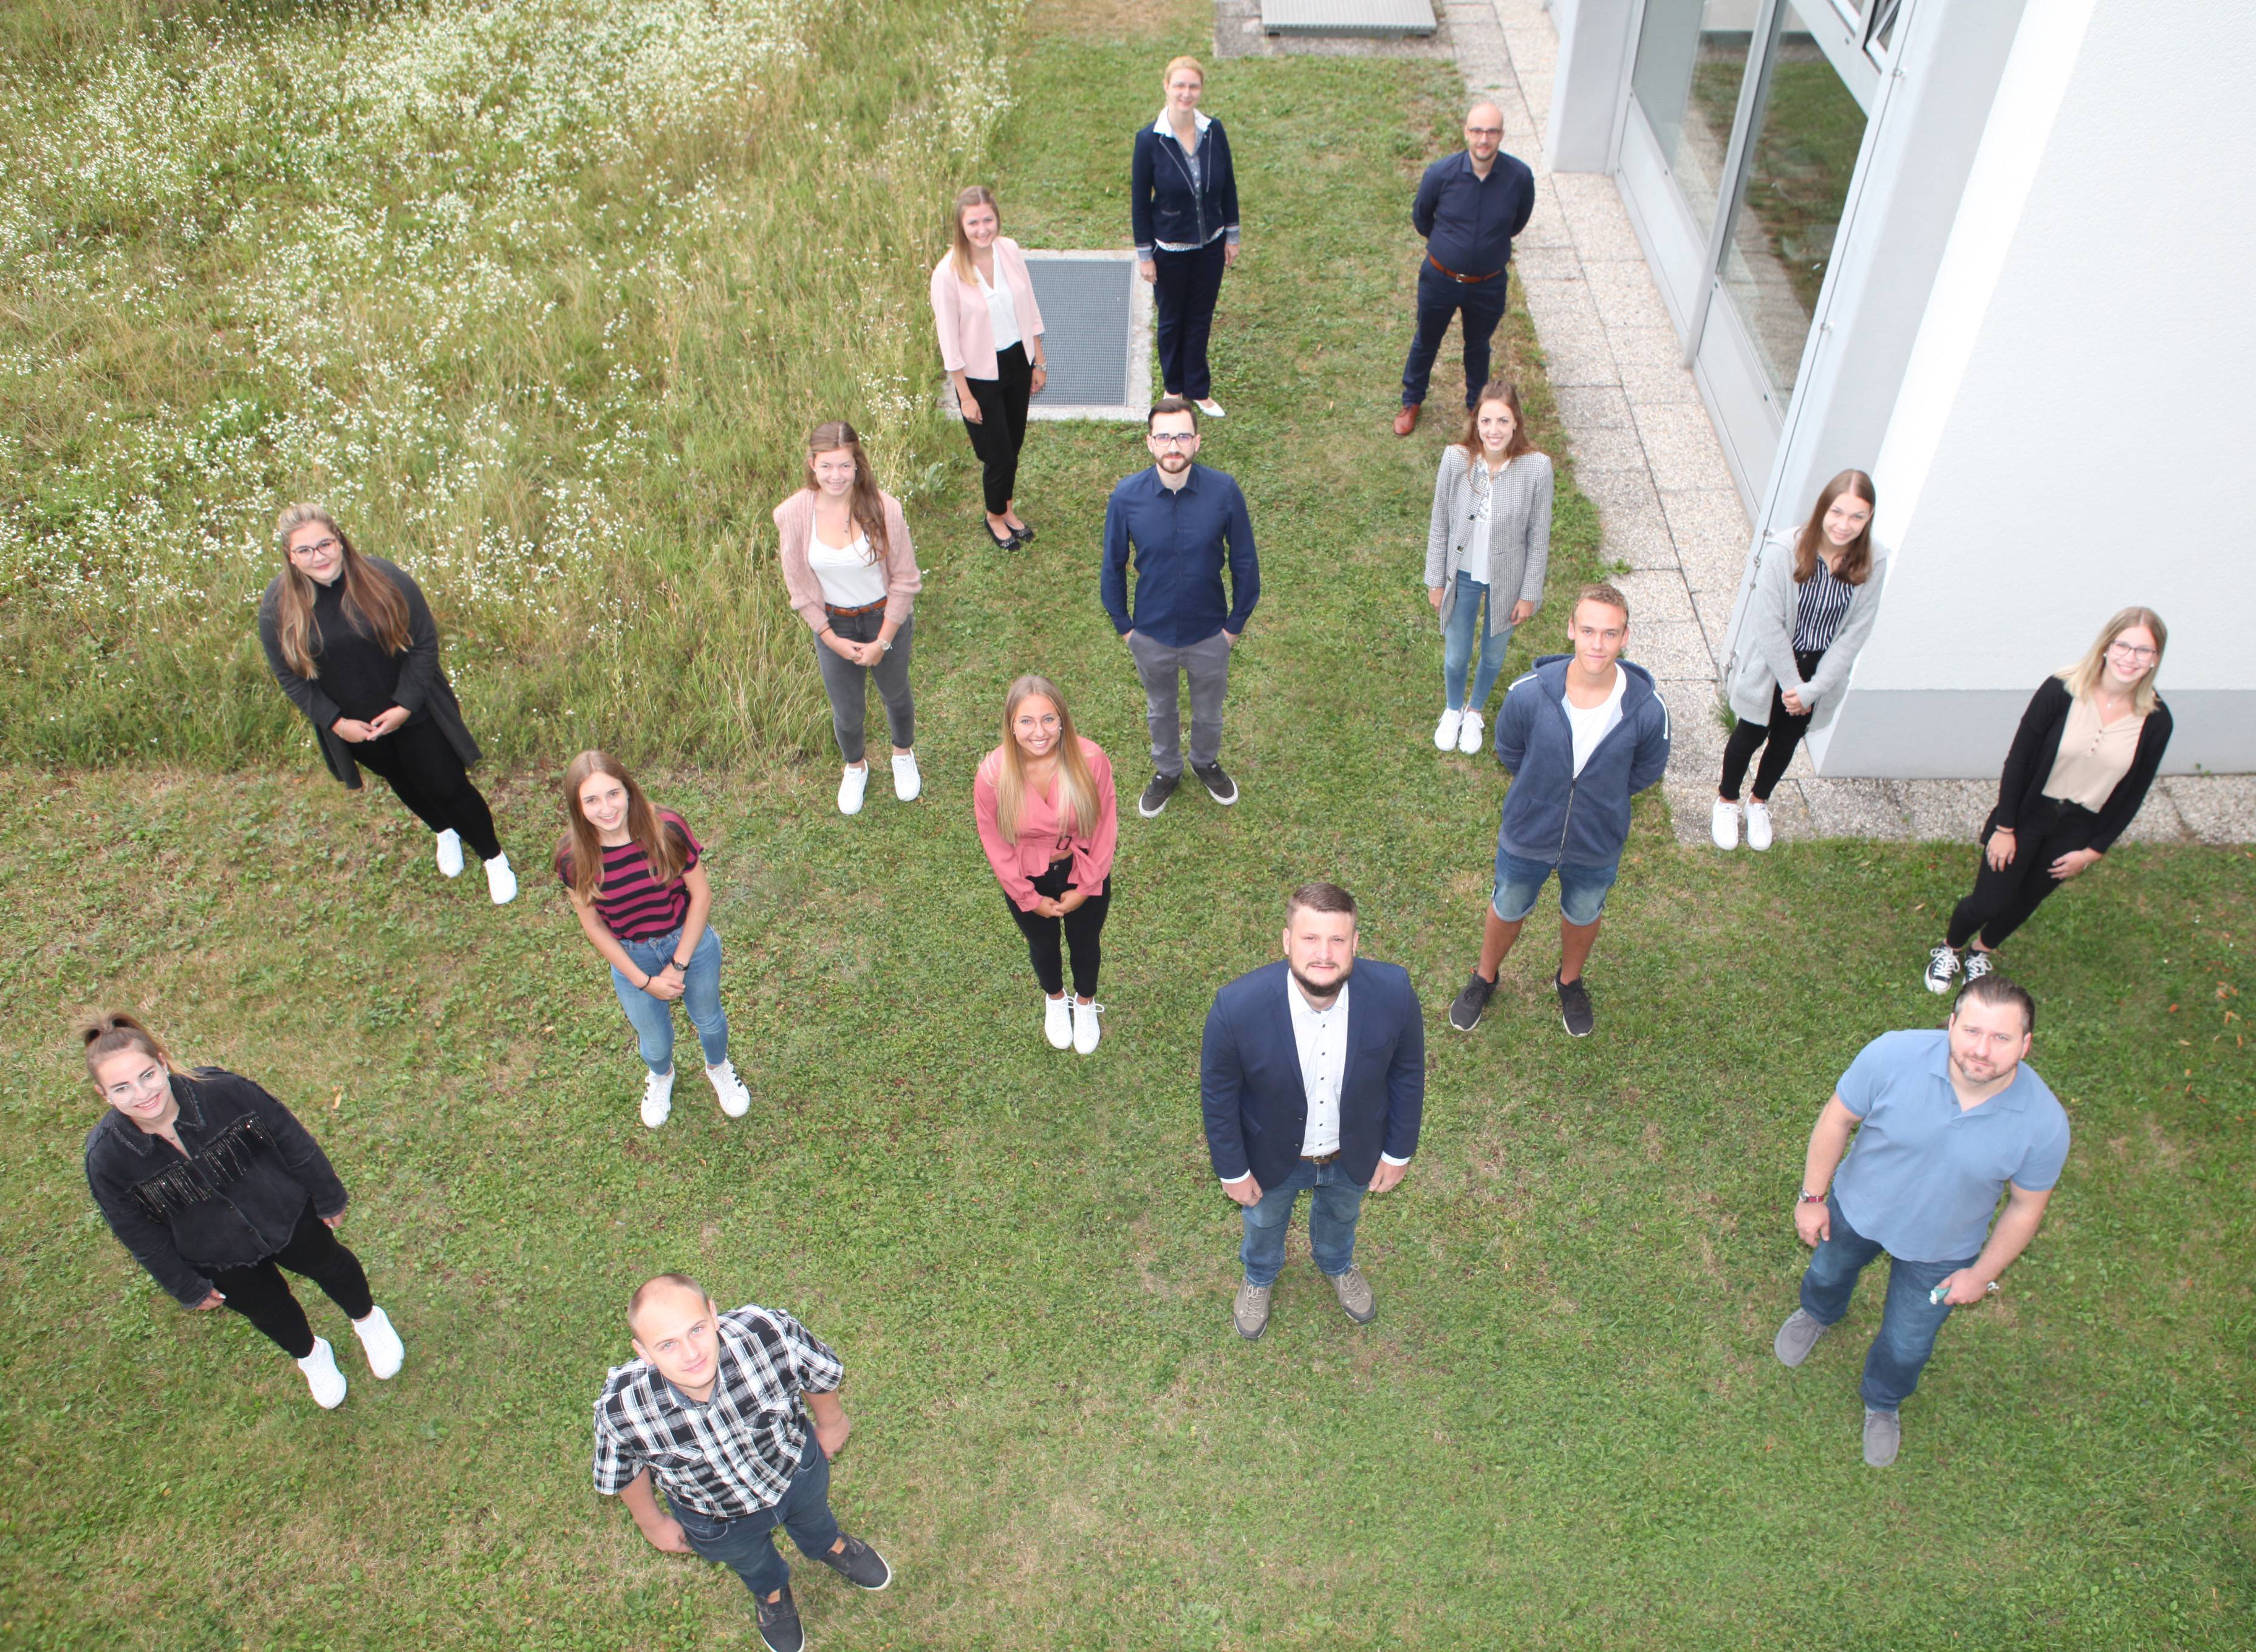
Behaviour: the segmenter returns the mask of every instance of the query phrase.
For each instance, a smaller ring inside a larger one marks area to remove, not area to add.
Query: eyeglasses
[[[2158,657],[2159,650],[2154,648],[2130,644],[2119,641],[2109,644],[2107,652],[2134,663],[2151,661]]]
[[[340,541],[332,536],[306,545],[293,545],[288,548],[288,555],[295,559],[311,559],[318,557],[340,547]]]
[[[1504,130],[1501,126],[1468,126],[1464,130],[1468,137],[1501,137]]]
[[[1185,432],[1149,432],[1147,439],[1152,444],[1166,446],[1185,446],[1195,442],[1199,439],[1195,431]]]

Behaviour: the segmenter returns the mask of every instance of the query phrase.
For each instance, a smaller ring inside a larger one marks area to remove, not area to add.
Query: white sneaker
[[[1741,809],[1739,805],[1718,798],[1713,805],[1711,812],[1711,840],[1717,847],[1726,852],[1735,850],[1738,844]]]
[[[920,794],[921,785],[920,774],[913,753],[906,755],[895,754],[891,760],[896,799],[905,802],[915,800]]]
[[[851,816],[859,812],[863,805],[870,773],[866,762],[859,768],[849,767],[843,770],[837,795],[837,806],[841,814]]]
[[[497,905],[510,903],[518,893],[518,882],[505,853],[483,862],[492,903]]]
[[[747,1087],[735,1072],[732,1062],[725,1060],[717,1066],[709,1066],[705,1069],[707,1078],[713,1086],[724,1115],[732,1118],[743,1117],[749,1112],[751,1100]]]
[[[1765,803],[1750,798],[1746,805],[1746,834],[1747,847],[1753,851],[1766,851],[1772,847],[1773,837],[1770,813]]]
[[[1930,993],[1941,995],[1950,991],[1953,979],[1961,972],[1961,963],[1956,951],[1947,944],[1933,947],[1929,963],[1924,974],[1924,982]]]
[[[1467,710],[1463,715],[1458,741],[1458,749],[1461,753],[1471,755],[1479,753],[1483,748],[1484,718],[1478,711]]]
[[[1445,709],[1435,727],[1433,736],[1435,747],[1444,753],[1456,748],[1463,714],[1460,711]]]
[[[1060,1051],[1066,1049],[1072,1044],[1074,1036],[1069,997],[1049,998],[1045,996],[1044,1034],[1050,1046]]]
[[[404,1359],[404,1345],[381,1306],[373,1308],[367,1318],[350,1322],[361,1342],[373,1374],[379,1380],[388,1380],[399,1371]]]
[[[1964,974],[1968,983],[1994,973],[1994,959],[1991,953],[1970,946],[1964,959]]]
[[[335,1361],[332,1346],[327,1340],[317,1337],[313,1353],[295,1363],[306,1377],[314,1399],[324,1409],[334,1409],[342,1404],[347,1395],[347,1381]]]
[[[451,879],[460,876],[464,870],[465,861],[461,837],[455,831],[450,829],[436,834],[436,857],[438,868],[445,877]]]
[[[664,1075],[646,1072],[645,1091],[639,1114],[645,1126],[653,1129],[661,1127],[670,1115],[672,1089],[675,1074],[671,1070]]]
[[[1209,397],[1196,403],[1202,413],[1209,418],[1219,418],[1226,417],[1224,410],[1219,403]]]
[[[1085,1055],[1095,1051],[1100,1040],[1099,1016],[1103,1012],[1103,1005],[1092,1002],[1084,1003],[1076,999],[1072,1006],[1073,1044],[1076,1053]]]

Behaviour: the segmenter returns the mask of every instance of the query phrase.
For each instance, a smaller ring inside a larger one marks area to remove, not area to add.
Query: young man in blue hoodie
[[[1495,752],[1513,779],[1503,806],[1493,896],[1487,913],[1480,962],[1450,1008],[1449,1023],[1461,1032],[1474,1030],[1493,993],[1501,964],[1554,871],[1560,882],[1562,961],[1555,981],[1565,1030],[1580,1038],[1594,1030],[1594,1012],[1582,977],[1629,831],[1632,796],[1662,778],[1671,745],[1668,715],[1648,671],[1619,658],[1629,633],[1627,599],[1609,583],[1583,587],[1569,615],[1570,654],[1546,656],[1511,686],[1494,728]]]

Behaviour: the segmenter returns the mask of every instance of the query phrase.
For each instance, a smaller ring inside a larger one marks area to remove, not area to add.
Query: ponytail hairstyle
[[[1025,756],[1012,729],[1016,714],[1024,700],[1034,697],[1046,698],[1056,709],[1060,721],[1058,777],[1060,828],[1081,836],[1095,831],[1099,812],[1096,784],[1061,691],[1051,679],[1031,672],[1013,680],[1007,692],[1003,720],[1003,736],[994,775],[998,828],[1007,842],[1017,843],[1026,794]]]
[[[885,524],[883,496],[857,429],[845,420],[829,420],[816,425],[807,439],[803,488],[820,493],[813,466],[815,455],[844,449],[852,455],[856,475],[849,496],[850,517],[868,540],[871,566],[880,563],[890,550]]]
[[[350,624],[378,643],[388,655],[404,654],[409,644],[409,611],[404,594],[355,550],[345,532],[325,506],[300,502],[285,508],[277,517],[276,534],[284,559],[278,615],[278,641],[286,663],[301,678],[314,679],[319,671],[311,618],[315,590],[314,580],[296,566],[288,555],[288,541],[296,530],[309,524],[323,524],[337,539],[342,553],[342,612]]]
[[[100,1094],[100,1087],[95,1079],[95,1069],[101,1059],[122,1051],[135,1051],[161,1064],[170,1074],[185,1075],[187,1071],[176,1062],[161,1041],[135,1016],[124,1011],[113,1011],[101,1016],[81,1029],[88,1076]]]
[[[1825,517],[1836,501],[1844,494],[1851,494],[1876,510],[1876,491],[1868,474],[1853,468],[1838,473],[1821,491],[1808,519],[1794,545],[1794,582],[1804,583],[1814,576],[1825,538],[1823,525]],[[1860,586],[1870,577],[1872,563],[1871,544],[1872,521],[1870,517],[1858,538],[1841,549],[1840,564],[1835,576],[1850,586]]]
[[[1514,430],[1505,448],[1506,460],[1537,451],[1529,435],[1516,385],[1509,379],[1491,379],[1482,389],[1473,407],[1467,411],[1462,433],[1456,445],[1463,448],[1469,461],[1480,460],[1484,450],[1477,425],[1480,411],[1488,403],[1500,402],[1507,407],[1514,419]]]
[[[603,886],[603,853],[598,833],[580,807],[580,791],[590,777],[601,774],[619,780],[628,797],[625,826],[631,841],[643,851],[654,881],[666,884],[680,875],[687,859],[686,843],[658,815],[636,782],[617,760],[603,751],[591,749],[580,752],[568,766],[563,783],[562,805],[570,833],[559,855],[560,868],[574,895],[582,902],[592,899]]]
[[[973,206],[984,205],[996,209],[999,221],[999,207],[993,192],[984,185],[972,185],[959,192],[952,208],[949,260],[957,279],[966,285],[976,285],[976,272],[971,245],[962,228],[962,218],[965,211]]]

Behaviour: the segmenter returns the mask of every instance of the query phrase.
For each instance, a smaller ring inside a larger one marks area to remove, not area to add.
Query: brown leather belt
[[[833,617],[857,617],[882,610],[886,605],[886,599],[881,599],[874,602],[854,608],[841,608],[826,604],[826,612]]]
[[[1301,1161],[1319,1165],[1330,1163],[1340,1157],[1340,1151],[1336,1149],[1332,1152],[1319,1156],[1301,1155]]]
[[[1450,270],[1438,262],[1428,253],[1427,261],[1436,270],[1449,278],[1463,285],[1479,285],[1496,278],[1505,273],[1501,270],[1481,276],[1467,276]]]

